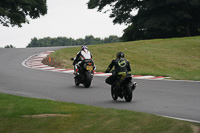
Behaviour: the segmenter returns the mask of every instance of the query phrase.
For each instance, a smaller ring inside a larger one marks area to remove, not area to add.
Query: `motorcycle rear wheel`
[[[92,78],[91,73],[88,71],[86,71],[85,74],[84,84],[83,84],[85,88],[86,88],[90,87]]]
[[[131,86],[132,85],[128,84],[125,89],[126,89],[125,92],[124,97],[126,101],[126,102],[130,102],[132,99],[132,91]]]
[[[113,85],[111,85],[111,95],[113,99],[113,100],[117,100],[118,99],[118,95],[116,93],[115,89]]]

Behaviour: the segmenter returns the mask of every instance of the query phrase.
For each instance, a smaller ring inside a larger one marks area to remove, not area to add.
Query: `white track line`
[[[160,116],[168,118],[180,120],[185,121],[197,123],[200,123],[200,121],[188,119],[181,118],[168,116],[160,115],[158,116]]]
[[[42,63],[42,60],[47,57],[47,56],[51,53],[55,51],[47,51],[45,52],[39,53],[31,56],[26,59],[22,62],[22,65],[28,68],[37,69],[55,72],[66,73],[73,73],[74,71],[75,70],[65,69],[60,69],[53,67],[51,67]],[[149,76],[135,75],[137,76],[131,76],[135,79],[146,79],[157,80],[161,80],[165,78],[166,77],[159,76],[161,77]],[[97,76],[108,76],[112,75],[111,73],[95,72],[94,75]]]

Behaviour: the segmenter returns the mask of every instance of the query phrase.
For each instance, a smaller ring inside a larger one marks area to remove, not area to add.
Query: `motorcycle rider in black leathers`
[[[124,58],[124,53],[122,52],[118,52],[116,56],[116,59],[112,60],[110,64],[105,72],[107,73],[111,71],[114,66],[115,70],[115,73],[107,78],[105,81],[106,83],[111,85],[115,82],[117,78],[119,73],[122,72],[130,72],[131,70],[130,64],[129,61]],[[134,90],[135,89],[137,84],[136,83],[135,81],[132,85],[132,90]]]

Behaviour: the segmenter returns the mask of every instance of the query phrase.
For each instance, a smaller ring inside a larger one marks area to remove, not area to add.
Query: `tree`
[[[85,36],[85,39],[83,43],[85,43],[81,45],[92,45],[95,39],[92,35],[88,35],[90,36]]]
[[[1,0],[0,3],[0,23],[4,26],[10,26],[8,25],[22,27],[21,23],[22,24],[25,23],[29,23],[29,22],[27,18],[28,15],[31,19],[35,19],[40,17],[40,15],[44,15],[47,13],[47,9],[46,0]]]
[[[87,36],[86,35],[84,39],[80,38],[75,40],[75,39],[72,38],[62,37],[53,38],[47,37],[41,39],[37,39],[35,36],[28,45],[27,48],[30,47],[44,47],[61,46],[66,46],[87,45],[101,44],[106,43],[120,42],[120,41],[119,37],[115,36],[112,36],[114,35],[108,37],[108,38],[103,39],[97,38],[95,38],[91,35]]]
[[[121,41],[117,36],[111,35],[109,37],[104,39],[104,43],[108,43],[121,42]]]
[[[122,38],[125,41],[144,39],[157,38],[180,37],[185,36],[189,36],[200,35],[200,16],[199,18],[200,10],[200,1],[198,0],[140,0],[89,0],[88,4],[88,8],[91,9],[97,8],[101,12],[105,7],[106,9],[109,5],[111,9],[110,18],[114,18],[113,23],[117,23],[121,24],[124,23],[128,25],[128,26],[124,31]],[[131,14],[133,10],[138,10],[138,12],[135,16]]]
[[[7,45],[3,48],[16,48],[12,45]]]
[[[31,38],[31,41],[28,45],[27,47],[38,47],[38,42],[37,44],[38,40],[35,36],[32,40]]]

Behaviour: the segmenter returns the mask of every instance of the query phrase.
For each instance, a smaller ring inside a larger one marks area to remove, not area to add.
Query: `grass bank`
[[[181,133],[198,133],[200,125],[188,122],[171,119],[148,114],[124,110],[108,109],[89,106],[77,104],[60,102],[48,100],[22,97],[4,94],[0,94],[0,133],[17,133],[21,132],[36,133],[62,133],[66,132],[71,133],[114,133],[118,132],[119,133],[123,132],[130,133]]]
[[[132,74],[137,75],[144,75],[165,76],[173,78],[171,79],[190,80],[195,80],[200,81],[200,36],[195,37],[180,38],[162,39],[146,40],[140,41],[124,42],[108,44],[104,44],[94,45],[88,46],[93,55],[93,59],[97,67],[97,71],[101,71],[101,72],[105,71],[109,64],[111,60],[115,58],[117,51],[121,51],[125,53],[125,58],[129,59],[132,69]],[[75,56],[80,49],[80,47],[74,47],[72,48],[60,49],[51,54],[51,56],[61,63],[64,68],[68,68],[73,69],[72,63],[69,58]]]

